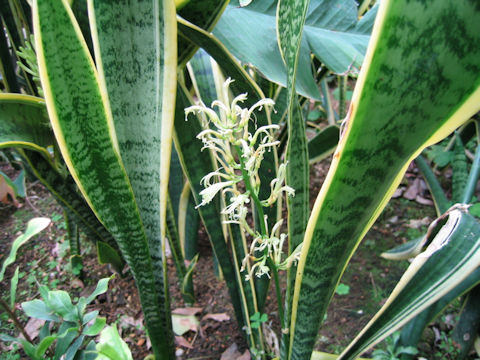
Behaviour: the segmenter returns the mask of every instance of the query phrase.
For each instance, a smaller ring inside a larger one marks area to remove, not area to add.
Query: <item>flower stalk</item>
[[[283,257],[283,245],[287,238],[286,234],[280,232],[283,220],[278,221],[270,230],[263,208],[272,206],[283,194],[294,197],[294,189],[285,184],[287,163],[281,164],[277,171],[277,177],[271,181],[269,197],[260,200],[259,193],[261,181],[258,173],[265,153],[280,144],[271,134],[280,127],[274,124],[258,127],[253,133],[249,133],[249,126],[255,119],[255,111],[273,107],[274,103],[272,99],[262,99],[246,110],[239,105],[247,99],[247,94],[242,94],[235,97],[230,105],[215,99],[210,108],[201,103],[185,109],[186,120],[191,112],[199,115],[204,129],[197,136],[204,144],[202,149],[209,149],[221,167],[201,179],[204,188],[200,193],[202,200],[198,207],[205,205],[212,201],[216,195],[230,193],[229,202],[220,212],[228,217],[225,222],[238,224],[242,230],[252,238],[250,248],[242,262],[241,271],[248,270],[244,280],[248,281],[254,276],[258,277],[265,276],[274,278],[280,321],[283,325],[283,304],[278,271],[287,269],[299,256],[299,249],[285,259]],[[249,213],[258,219],[258,230],[251,227],[246,219]],[[223,87],[224,94],[228,94],[229,85],[233,81],[228,78]],[[238,183],[243,183],[243,187],[237,187]]]

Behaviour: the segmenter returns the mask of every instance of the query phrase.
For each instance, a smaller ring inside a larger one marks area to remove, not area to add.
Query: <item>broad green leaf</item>
[[[98,354],[97,360],[133,360],[132,355],[126,343],[122,339],[118,333],[116,325],[107,327],[102,331],[100,335],[100,339],[96,347]]]
[[[90,336],[95,336],[100,333],[105,326],[106,322],[106,318],[102,318],[98,317],[100,318],[96,318],[94,323],[88,326],[86,326],[82,333],[83,335]]]
[[[311,139],[310,139],[308,143],[308,147],[309,163],[312,164],[320,161],[332,154],[335,150],[339,140],[340,130],[338,126],[334,125],[330,125],[322,130]]]
[[[340,359],[353,359],[369,347],[380,341],[453,289],[465,279],[480,265],[480,225],[473,216],[469,215],[466,208],[458,207],[446,214],[447,220],[425,251],[418,255],[402,277],[385,304],[341,355]]]
[[[94,291],[90,294],[86,300],[86,304],[90,304],[98,295],[105,293],[108,289],[108,282],[115,276],[112,276],[108,278],[104,278],[98,281],[97,285]]]
[[[11,147],[16,147],[25,148],[41,152],[46,158],[50,158],[50,155],[46,148],[54,144],[54,139],[43,99],[26,95],[0,93],[0,148]]]
[[[27,316],[32,317],[39,319],[57,322],[61,320],[58,316],[54,314],[53,310],[48,307],[42,300],[37,299],[27,302],[23,302],[21,305],[23,310]]]
[[[50,223],[50,219],[46,218],[34,218],[28,222],[27,227],[24,233],[15,239],[12,244],[9,254],[3,262],[2,267],[0,271],[0,281],[2,281],[5,273],[6,267],[13,263],[15,261],[18,249],[30,239],[46,228]]]
[[[299,58],[299,71],[296,84],[296,88],[299,93],[312,98],[319,99],[320,95],[312,76],[310,62],[310,54],[312,53],[333,72],[342,73],[359,68],[362,63],[369,39],[375,11],[358,22],[356,2],[352,0],[311,0],[307,15]],[[276,8],[277,2],[273,0],[253,1],[248,7],[240,8],[237,1],[230,2],[213,32],[237,58],[243,62],[253,64],[264,75],[273,82],[286,86],[287,74],[275,40],[277,35],[276,22]],[[299,16],[296,12],[294,16]]]
[[[48,303],[49,307],[52,311],[66,320],[74,322],[78,321],[78,314],[75,307],[73,305],[70,296],[66,291],[60,290],[49,291],[48,298]]]
[[[82,194],[98,217],[115,238],[134,275],[139,292],[147,327],[151,337],[154,353],[160,358],[173,353],[172,338],[168,336],[170,325],[166,303],[163,279],[162,255],[157,248],[149,249],[149,243],[145,228],[140,217],[140,211],[120,155],[121,149],[118,144],[111,112],[111,106],[106,95],[106,85],[100,79],[79,28],[66,0],[55,2],[39,0],[33,2],[34,23],[36,47],[41,79],[51,123],[63,157]],[[163,153],[168,152],[168,117],[162,124],[162,136],[167,140],[162,143]],[[161,184],[161,193],[165,193],[167,182]],[[164,114],[168,114],[167,109],[162,109]],[[163,166],[164,171],[168,171],[168,166]],[[154,270],[154,266],[160,266]]]
[[[445,1],[432,3],[427,8],[421,0],[413,1],[396,0],[381,2],[369,49],[356,86],[346,123],[329,172],[314,206],[308,225],[298,269],[290,331],[292,341],[290,359],[305,359],[311,352],[319,326],[337,283],[358,244],[380,213],[400,182],[410,162],[426,147],[445,137],[480,109],[480,70],[477,59],[480,55],[480,49],[474,45],[480,41],[480,24],[477,20],[480,8],[470,1]],[[461,44],[451,39],[461,39]]]
[[[219,19],[228,3],[226,0],[204,0],[202,1],[190,1],[182,7],[182,8],[178,13],[182,18],[209,32],[211,31]],[[179,35],[178,40],[178,58],[179,68],[183,68],[198,49],[199,45],[191,42]]]

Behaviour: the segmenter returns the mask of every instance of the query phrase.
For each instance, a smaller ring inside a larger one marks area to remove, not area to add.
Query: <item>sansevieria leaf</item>
[[[439,141],[480,109],[480,67],[478,63],[480,35],[480,5],[468,0],[452,0],[426,4],[422,1],[395,0],[381,2],[368,51],[354,93],[344,129],[329,172],[315,204],[308,224],[301,257],[298,267],[290,330],[291,340],[289,359],[305,359],[311,352],[320,323],[342,273],[358,244],[380,213],[398,185],[408,165],[425,147]]]
[[[351,359],[360,354],[369,347],[380,341],[437,300],[461,283],[472,272],[480,265],[480,225],[474,217],[467,212],[466,208],[460,207],[446,213],[447,221],[439,231],[426,250],[418,255],[409,267],[382,308],[356,338],[341,355],[339,359]]]
[[[309,162],[307,140],[305,132],[305,123],[295,90],[300,47],[309,0],[298,1],[280,0],[277,6],[277,32],[279,48],[287,69],[287,110],[288,140],[286,154],[287,167],[286,184],[295,190],[295,197],[287,197],[288,221],[288,255],[295,251],[303,240],[305,229],[309,215]],[[282,327],[287,328],[289,327],[295,278],[296,267],[292,266],[288,271],[285,309]],[[284,333],[282,340],[282,352],[288,352],[289,340],[289,334]],[[284,313],[279,309],[280,314]]]
[[[53,132],[50,127],[44,100],[33,96],[16,94],[0,93],[0,148],[7,147],[15,147],[26,148],[41,152],[46,158],[50,158],[50,155],[46,148],[54,144]]]
[[[67,1],[49,1],[39,0],[33,2],[34,26],[36,47],[41,80],[49,115],[55,135],[65,161],[80,190],[97,216],[117,240],[119,246],[136,279],[146,323],[156,358],[165,359],[173,357],[172,339],[169,335],[171,327],[170,319],[166,314],[163,302],[164,290],[159,284],[153,267],[158,261],[152,262],[146,234],[132,188],[122,161],[113,122],[110,105],[105,90],[105,86],[100,80],[79,27],[74,18]]]
[[[159,303],[163,304],[165,315],[164,323],[168,323],[169,316],[168,285],[164,253],[166,229],[167,197],[175,102],[177,53],[176,44],[176,28],[175,9],[173,1],[143,1],[125,2],[89,0],[89,16],[95,53],[96,63],[100,76],[100,86],[107,91],[121,157],[134,193],[144,227],[152,260],[157,288],[162,290],[158,293]]]

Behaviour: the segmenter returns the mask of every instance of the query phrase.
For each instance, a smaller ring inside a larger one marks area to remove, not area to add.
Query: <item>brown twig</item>
[[[14,324],[19,330],[27,341],[31,343],[32,343],[32,340],[28,334],[25,330],[24,326],[21,324],[16,315],[5,301],[1,298],[0,299],[0,304],[6,312],[11,320],[12,320]]]

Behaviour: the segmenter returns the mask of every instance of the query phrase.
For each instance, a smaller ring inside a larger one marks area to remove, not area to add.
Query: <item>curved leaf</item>
[[[447,213],[448,218],[446,222],[424,252],[418,255],[402,277],[385,304],[375,316],[341,355],[339,359],[352,359],[369,347],[380,341],[458,285],[480,265],[480,224],[464,208],[458,207]]]
[[[49,124],[49,120],[45,105],[45,101],[37,97],[27,95],[0,93],[0,148],[11,147],[16,147],[25,148],[41,152],[45,157],[50,158],[50,153],[45,149],[55,143],[52,130]]]
[[[186,20],[207,31],[210,32],[218,21],[229,1],[225,0],[204,0],[200,1],[190,1],[179,10],[179,15]],[[199,45],[197,45],[179,36],[178,41],[178,58],[179,68],[183,68],[197,50]]]
[[[50,223],[50,219],[46,218],[34,218],[28,222],[27,227],[24,233],[15,239],[11,247],[10,252],[6,259],[3,261],[1,270],[0,271],[0,280],[2,282],[6,268],[15,261],[17,252],[19,248],[31,238],[46,228]]]

